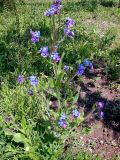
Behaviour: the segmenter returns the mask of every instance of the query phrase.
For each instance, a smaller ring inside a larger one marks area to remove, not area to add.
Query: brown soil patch
[[[91,72],[93,73],[88,73],[84,76],[81,85],[80,83],[81,89],[81,90],[79,102],[79,107],[82,111],[84,107],[85,117],[85,124],[91,128],[92,132],[88,135],[84,135],[82,138],[83,143],[86,149],[92,153],[98,155],[104,159],[104,160],[108,160],[112,158],[114,156],[119,154],[120,152],[120,99],[120,87],[119,83],[109,81],[103,73],[103,69],[93,69],[95,70]],[[105,104],[105,109],[104,107],[103,111],[105,114],[103,118],[104,119],[100,119],[98,115],[98,111],[96,110],[93,111],[93,105],[99,101],[103,101]]]

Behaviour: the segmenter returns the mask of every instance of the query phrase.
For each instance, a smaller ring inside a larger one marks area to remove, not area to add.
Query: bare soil
[[[104,74],[103,69],[95,69],[90,73],[85,74],[81,83],[80,82],[81,89],[80,96],[78,104],[79,104],[79,108],[80,110],[84,110],[85,114],[85,124],[90,127],[92,132],[89,134],[82,136],[82,140],[84,143],[85,148],[92,153],[96,155],[98,155],[104,160],[108,160],[112,158],[114,156],[118,156],[119,153],[120,155],[120,86],[119,81],[113,82],[108,80],[106,76]],[[97,109],[93,111],[93,105],[95,105],[97,101],[101,101],[104,102],[105,106],[103,110],[102,111],[104,112],[104,116],[101,120],[99,117]]]

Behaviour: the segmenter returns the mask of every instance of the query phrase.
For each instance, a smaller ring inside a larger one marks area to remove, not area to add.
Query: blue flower
[[[24,81],[24,79],[22,75],[19,75],[17,78],[17,82],[20,84],[22,84]]]
[[[63,113],[60,118],[60,120],[65,120],[66,119],[66,115],[67,114]]]
[[[65,71],[68,71],[69,70],[69,66],[65,65],[64,68]]]
[[[83,62],[83,63],[85,66],[91,68],[89,69],[93,69],[93,65],[91,61],[89,59],[85,59]]]
[[[93,64],[90,62],[89,66],[91,70],[92,68],[93,70]]]
[[[72,111],[73,116],[76,118],[80,117],[80,112],[76,109]]]
[[[35,32],[31,30],[30,29],[31,39],[32,43],[35,43],[39,41],[40,35],[40,31],[35,31]]]
[[[101,111],[99,117],[100,115],[101,120],[104,116],[104,113],[105,112]]]
[[[88,67],[90,64],[90,60],[89,59],[85,59],[83,62],[84,65]]]
[[[65,113],[62,113],[60,118],[58,122],[58,123],[62,128],[66,128],[67,126],[66,122],[65,121],[65,120],[67,117]]]
[[[83,75],[83,74],[85,70],[85,68],[83,64],[79,64],[78,68],[77,75]]]
[[[57,15],[60,14],[61,6],[61,1],[60,0],[56,0],[51,6],[49,9],[44,12],[44,15],[48,17],[49,17],[53,16],[57,14]]]
[[[103,101],[100,101],[96,103],[97,108],[100,110],[102,110],[104,108],[105,104]]]
[[[65,28],[64,31],[65,36],[71,38],[75,37],[74,36],[74,31],[69,30],[71,29]]]
[[[57,52],[52,52],[51,56],[56,63],[60,61],[61,58],[60,57]]]
[[[40,38],[40,31],[35,31],[34,34],[35,37]]]
[[[45,58],[46,57],[49,55],[48,48],[48,46],[46,46],[40,49],[41,55],[41,56]]]
[[[71,28],[74,24],[74,20],[73,20],[68,17],[67,16],[65,24],[67,28]]]
[[[32,86],[36,86],[38,83],[37,77],[33,75],[31,76],[30,77],[30,83]]]
[[[59,120],[58,123],[60,126],[60,127],[65,128],[67,127],[67,125],[65,121],[63,120]]]
[[[32,43],[35,43],[39,41],[39,38],[35,37],[32,37],[31,40]]]
[[[55,9],[54,8],[50,8],[50,9],[45,11],[44,14],[45,16],[50,17],[54,15],[55,13]]]

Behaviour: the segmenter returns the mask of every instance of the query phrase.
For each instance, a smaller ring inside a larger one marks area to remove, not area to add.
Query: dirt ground
[[[78,103],[79,107],[80,110],[84,110],[85,114],[85,124],[91,128],[91,133],[80,137],[86,149],[92,153],[101,157],[105,160],[107,159],[108,160],[114,156],[120,154],[120,86],[119,81],[113,82],[108,80],[106,76],[104,75],[103,70],[104,69],[95,69],[90,73],[88,75],[88,73],[84,75],[83,79],[80,85],[82,91],[80,92],[79,105]],[[93,105],[100,101],[102,101],[105,105],[102,111],[104,112],[104,116],[103,119],[99,118],[98,111],[96,110],[93,111]]]

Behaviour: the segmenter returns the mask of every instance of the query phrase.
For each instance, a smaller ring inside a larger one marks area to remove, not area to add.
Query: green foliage
[[[106,70],[105,71],[107,75],[110,80],[118,80],[120,77],[120,64],[119,63],[120,59],[120,55],[119,57],[120,53],[120,48],[118,47],[113,50],[111,50],[107,59],[108,59],[108,65],[106,66]]]
[[[120,65],[115,66],[113,65],[109,65],[111,66],[107,66],[106,69],[106,73],[109,79],[112,80],[116,80],[120,78]]]
[[[69,10],[75,11],[79,11],[79,9],[84,9],[88,11],[92,12],[96,9],[98,4],[97,0],[81,0],[79,1],[74,1],[76,2],[71,1],[68,3],[66,3],[65,10],[66,11],[71,11]]]
[[[98,4],[97,0],[81,0],[81,2],[80,2],[82,7],[88,10],[89,11],[94,11],[96,8]]]
[[[11,89],[3,85],[2,88],[1,101],[0,99],[1,109],[0,124],[1,130],[0,134],[1,140],[0,142],[1,154],[2,159],[7,159],[11,158],[12,159],[16,158],[21,159],[31,159],[35,160],[44,159],[56,159],[62,155],[64,146],[62,142],[70,136],[67,135],[74,136],[72,129],[75,125],[75,124],[79,125],[84,119],[81,112],[81,117],[69,126],[67,130],[60,129],[57,123],[58,119],[62,110],[66,111],[65,107],[64,109],[60,108],[60,112],[56,113],[49,108],[49,102],[46,98],[44,93],[47,89],[49,82],[45,85],[42,78],[39,82],[39,88],[34,89],[34,95],[30,97],[27,93],[27,84],[24,86],[18,86],[14,89]],[[75,95],[73,99],[73,105],[77,100],[79,95]],[[56,95],[57,98],[59,98],[58,95],[51,92],[51,94]],[[51,118],[53,118],[54,122],[50,121]],[[50,87],[54,87],[53,83]],[[63,102],[62,104],[64,107],[65,105]],[[70,113],[69,109],[67,112]],[[6,120],[9,119],[11,120]]]

